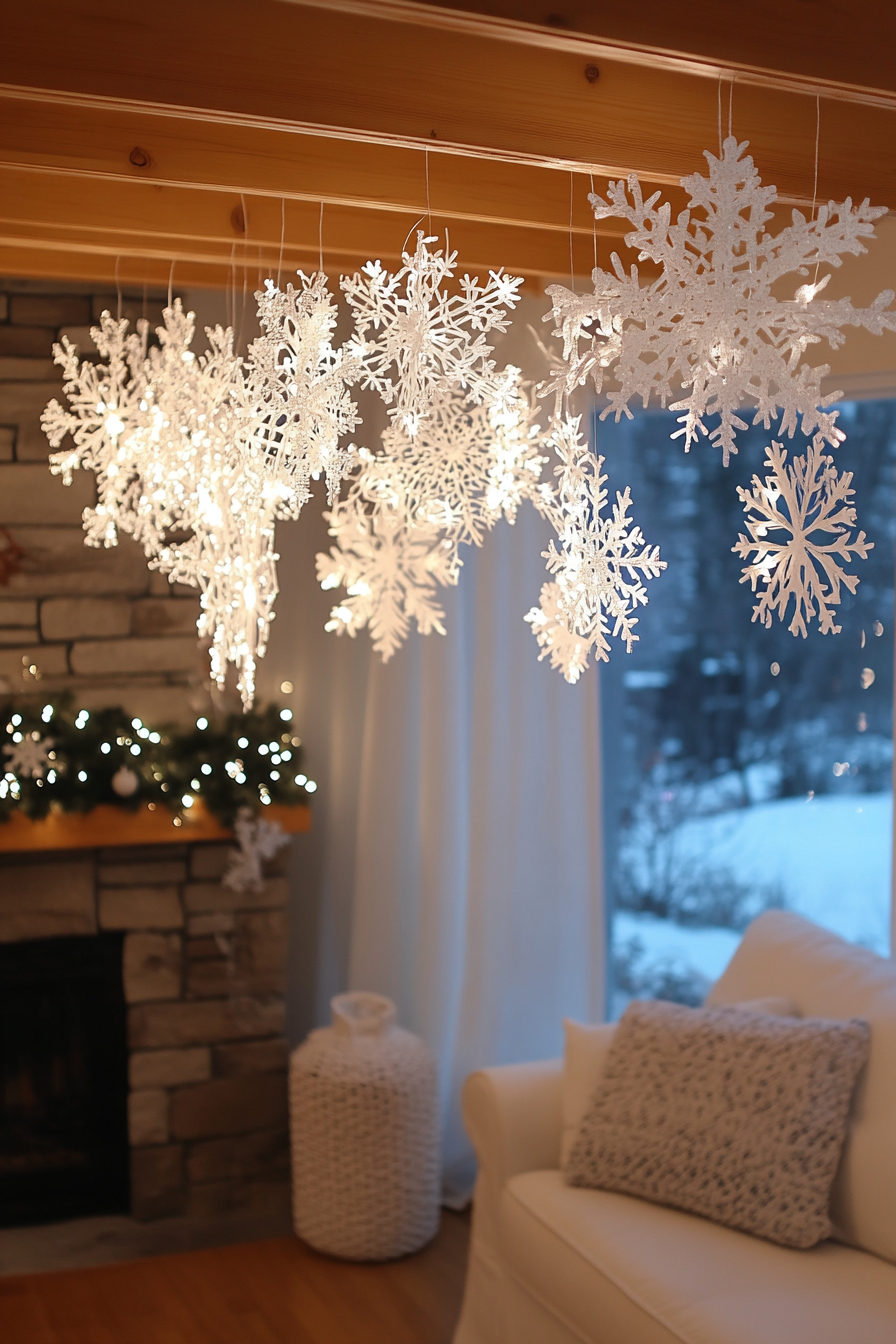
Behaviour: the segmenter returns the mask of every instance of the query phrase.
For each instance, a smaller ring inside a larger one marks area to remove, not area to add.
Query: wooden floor
[[[320,1256],[294,1238],[254,1242],[106,1266],[0,1279],[0,1341],[4,1344],[449,1344],[460,1309],[469,1231],[468,1216],[445,1211],[437,1239],[417,1255],[384,1265],[348,1264]]]

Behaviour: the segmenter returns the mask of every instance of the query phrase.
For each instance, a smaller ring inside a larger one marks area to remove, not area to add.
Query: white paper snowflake
[[[42,778],[45,772],[52,764],[49,754],[56,742],[51,738],[42,738],[35,732],[23,734],[21,742],[5,744],[3,751],[7,759],[6,769],[21,778]]]
[[[93,470],[97,478],[98,506],[85,514],[86,544],[109,547],[116,544],[119,530],[131,531],[139,490],[138,445],[136,436],[146,421],[145,393],[148,323],[138,322],[136,332],[128,334],[128,320],[116,321],[105,311],[98,326],[91,329],[91,337],[104,364],[79,359],[76,346],[66,337],[53,346],[54,360],[64,371],[63,391],[69,405],[64,409],[54,397],[41,415],[41,423],[52,448],[58,448],[70,433],[74,447],[50,455],[50,469],[70,486],[75,469]]]
[[[363,364],[355,346],[336,349],[331,344],[339,313],[327,285],[327,276],[320,272],[309,277],[299,271],[299,289],[290,283],[283,293],[268,279],[264,290],[256,295],[263,334],[250,347],[245,376],[244,437],[262,448],[272,471],[289,479],[290,487],[302,501],[309,497],[308,479],[325,475],[331,504],[354,462],[356,449],[343,441],[361,422],[348,388],[359,379]]]
[[[775,441],[767,449],[766,465],[770,471],[763,481],[754,474],[751,489],[737,487],[744,504],[749,537],[741,535],[733,550],[749,563],[740,582],[748,582],[759,597],[752,618],[771,628],[774,614],[785,621],[791,597],[795,605],[789,630],[806,638],[808,624],[817,612],[821,633],[840,633],[841,627],[834,624],[835,608],[841,600],[841,585],[854,594],[860,579],[843,571],[839,561],[850,561],[854,554],[864,560],[873,545],[862,532],[850,539],[856,523],[851,473],[839,474],[832,459],[824,453],[821,434],[816,436],[804,457],[798,457],[788,467],[783,446]]]
[[[420,634],[444,633],[444,611],[436,599],[437,586],[457,582],[452,577],[452,549],[437,527],[423,523],[408,528],[406,503],[389,474],[391,462],[361,449],[361,469],[345,500],[337,502],[332,511],[324,515],[337,545],[317,556],[317,577],[325,591],[343,586],[347,595],[332,609],[326,630],[354,637],[361,629],[369,628],[375,649],[387,662],[405,640],[414,621]]]
[[[611,517],[602,517],[608,498],[602,457],[595,457],[581,440],[579,418],[565,417],[557,426],[552,437],[559,464],[554,471],[559,483],[555,507],[549,513],[558,536],[559,548],[552,541],[544,555],[554,581],[543,586],[540,605],[526,615],[541,648],[540,659],[549,656],[553,667],[559,669],[569,683],[575,683],[588,664],[591,649],[600,661],[609,661],[609,635],[622,639],[629,653],[638,636],[633,630],[638,621],[635,610],[648,602],[643,580],[657,577],[666,566],[659,558],[659,547],[647,545],[639,529],[629,517],[630,489],[617,493]]]
[[[520,370],[509,366],[503,373],[499,404],[486,407],[472,405],[459,390],[438,397],[414,440],[398,425],[383,435],[384,453],[362,451],[360,468],[346,498],[327,517],[337,544],[328,555],[318,555],[318,576],[324,588],[345,587],[347,596],[332,611],[327,629],[353,634],[368,625],[377,649],[387,660],[407,636],[413,622],[421,633],[444,632],[444,613],[436,598],[436,587],[457,584],[462,566],[461,547],[481,544],[485,533],[503,516],[513,523],[519,503],[528,498],[540,506],[553,498],[550,488],[539,480],[546,458],[541,454],[544,432],[537,419],[538,405],[522,384]]]
[[[264,655],[277,587],[274,526],[277,519],[298,516],[312,467],[327,470],[322,456],[296,470],[298,431],[291,430],[292,462],[272,454],[270,440],[257,432],[258,388],[248,391],[244,361],[235,354],[232,329],[207,329],[208,349],[198,357],[192,349],[194,320],[177,299],[164,313],[157,344],[147,349],[145,329],[128,338],[125,323],[113,323],[107,313],[94,337],[108,365],[79,364],[71,346],[58,347],[57,356],[66,368],[69,412],[52,402],[45,413],[45,427],[55,445],[70,430],[75,438],[75,452],[55,454],[52,467],[70,481],[75,466],[91,467],[97,474],[98,504],[83,515],[88,544],[115,545],[120,532],[130,534],[144,549],[151,567],[200,591],[199,636],[210,641],[211,673],[223,687],[228,663],[236,667],[238,687],[247,709],[253,701],[257,659]],[[282,358],[283,406],[292,405],[290,387],[305,374],[299,369],[300,342],[297,337],[293,359]],[[330,305],[323,285],[310,285],[308,303],[315,308],[316,334],[326,336],[327,320],[317,311]],[[301,421],[308,451],[314,434],[308,417]],[[298,312],[302,296],[290,300]],[[320,365],[332,362],[323,350]]]
[[[290,838],[278,822],[269,822],[253,815],[249,808],[241,807],[234,822],[234,830],[240,850],[231,853],[222,881],[223,885],[236,892],[261,891],[264,881],[262,865],[288,843]]]
[[[415,254],[402,253],[403,267],[392,275],[377,261],[367,263],[361,271],[340,281],[355,317],[356,335],[351,348],[364,363],[362,386],[376,390],[389,408],[389,414],[413,438],[437,394],[453,388],[465,391],[473,402],[495,401],[500,388],[484,332],[507,330],[507,310],[518,302],[521,280],[492,270],[485,285],[466,274],[458,281],[460,293],[447,293],[442,286],[455,275],[457,252],[428,251],[428,244],[438,241],[418,231]]]
[[[735,431],[747,428],[740,414],[745,406],[756,406],[753,422],[767,427],[780,414],[780,431],[792,436],[799,423],[805,435],[819,434],[832,447],[842,440],[831,406],[843,393],[822,394],[820,383],[830,368],[802,362],[808,348],[825,339],[834,350],[844,342],[844,326],[862,327],[875,334],[896,329],[892,290],[883,291],[869,308],[855,308],[848,298],[831,302],[817,299],[830,274],[816,282],[818,265],[840,267],[842,255],[859,255],[885,208],[828,202],[811,221],[794,209],[791,224],[772,237],[766,231],[777,189],[763,186],[744,144],[729,136],[719,158],[706,151],[709,173],[685,177],[680,185],[690,194],[689,207],[672,223],[669,203],[658,205],[659,192],[644,202],[637,177],[610,184],[608,199],[590,196],[596,218],[621,217],[632,223],[624,242],[663,269],[660,278],[642,288],[636,265],[628,275],[614,253],[614,275],[595,268],[593,294],[580,296],[558,285],[549,288],[556,334],[563,337],[565,366],[544,387],[561,401],[590,375],[599,393],[603,388],[605,371],[613,369],[619,388],[611,389],[602,416],[631,417],[629,403],[639,396],[645,408],[652,398],[678,412],[686,449],[703,433],[722,449],[726,463],[735,446]],[[791,272],[807,279],[789,300],[777,298],[772,289]],[[708,430],[705,418],[718,414],[719,426]]]

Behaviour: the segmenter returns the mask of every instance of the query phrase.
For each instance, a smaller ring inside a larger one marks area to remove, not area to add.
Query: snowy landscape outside
[[[755,600],[731,548],[745,529],[736,487],[763,473],[764,447],[774,435],[755,427],[739,436],[740,451],[726,470],[710,445],[685,454],[668,438],[676,424],[669,413],[641,415],[628,424],[595,423],[596,450],[606,456],[610,492],[632,485],[633,516],[670,566],[652,585],[632,655],[618,651],[601,671],[605,746],[605,827],[608,838],[613,965],[612,1016],[632,997],[663,997],[696,1004],[724,968],[749,921],[764,908],[788,908],[886,956],[890,949],[893,733],[894,573],[896,561],[896,403],[887,400],[843,404],[839,422],[848,435],[836,458],[839,469],[852,471],[858,520],[875,549],[848,567],[861,578],[855,596],[845,592],[837,620],[842,633],[795,638],[781,622],[768,629],[750,620]],[[805,452],[805,439],[782,440],[790,456]]]

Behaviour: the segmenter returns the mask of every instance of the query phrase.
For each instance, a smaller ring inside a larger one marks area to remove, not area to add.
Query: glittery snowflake
[[[441,395],[413,439],[398,425],[383,435],[384,453],[362,452],[361,466],[346,498],[327,516],[337,544],[328,555],[318,555],[318,576],[324,588],[345,587],[346,597],[332,612],[327,629],[353,634],[368,625],[376,648],[387,660],[407,636],[413,622],[421,633],[444,632],[444,613],[436,598],[436,587],[457,584],[462,566],[461,546],[481,543],[485,533],[503,516],[512,522],[523,498],[539,503],[552,498],[551,489],[539,480],[545,458],[540,452],[543,436],[534,399],[522,386],[519,369],[508,367],[502,375],[503,386],[497,404],[486,407],[473,405],[458,391]]]
[[[669,203],[658,205],[659,192],[644,202],[637,177],[610,184],[608,199],[591,195],[595,218],[622,217],[633,225],[624,242],[663,271],[657,280],[642,287],[636,265],[628,275],[614,253],[612,274],[595,268],[593,294],[580,296],[558,285],[550,287],[556,334],[563,338],[565,364],[545,386],[559,401],[590,376],[599,393],[611,368],[619,386],[609,390],[603,416],[632,416],[628,403],[639,396],[645,408],[651,399],[680,412],[678,436],[688,449],[701,432],[722,448],[726,463],[735,446],[735,431],[747,428],[741,409],[755,405],[754,423],[768,428],[780,414],[780,431],[792,436],[799,423],[804,435],[820,434],[824,443],[834,447],[842,440],[832,405],[843,393],[822,394],[821,381],[830,368],[802,362],[807,349],[825,339],[834,350],[845,341],[843,327],[861,327],[875,334],[896,329],[892,290],[883,291],[868,308],[856,308],[848,298],[829,302],[817,299],[830,275],[817,279],[819,265],[840,267],[841,256],[866,252],[862,239],[874,237],[874,221],[886,212],[865,202],[822,205],[813,220],[794,209],[791,224],[772,237],[766,230],[777,190],[763,186],[744,144],[729,136],[719,158],[707,152],[708,176],[694,174],[681,180],[690,204],[673,224]],[[806,278],[790,300],[775,297],[777,283],[791,273]],[[708,430],[705,418],[718,414],[719,426]]]
[[[447,293],[443,285],[455,277],[457,252],[428,251],[428,244],[438,241],[419,232],[415,254],[402,253],[403,267],[394,274],[384,269],[379,261],[369,262],[352,277],[342,277],[341,284],[355,317],[356,333],[352,349],[364,362],[363,387],[375,389],[389,408],[389,415],[414,438],[436,395],[452,388],[464,390],[473,402],[494,401],[500,389],[484,332],[507,330],[507,309],[516,305],[522,280],[492,271],[485,285],[466,274],[458,281],[459,293]]]
[[[6,769],[19,777],[28,778],[42,778],[45,772],[52,764],[49,754],[55,745],[54,738],[41,738],[36,732],[23,734],[21,741],[4,745],[4,754],[7,758]]]
[[[767,449],[766,465],[770,471],[763,481],[754,474],[751,490],[738,486],[738,493],[744,503],[749,538],[741,534],[733,550],[749,563],[740,582],[748,582],[759,597],[752,619],[770,628],[775,612],[783,622],[792,598],[795,610],[788,629],[795,635],[807,635],[807,624],[817,613],[821,633],[839,633],[841,627],[834,624],[834,609],[841,601],[841,585],[853,594],[860,580],[842,569],[839,561],[851,561],[853,554],[864,560],[873,546],[862,532],[850,539],[856,524],[851,472],[839,474],[831,457],[824,454],[822,436],[817,434],[806,454],[787,465],[787,455],[780,443],[774,442]]]
[[[256,295],[263,334],[250,347],[245,377],[246,400],[242,433],[262,448],[272,470],[289,478],[291,490],[303,501],[309,497],[308,479],[325,475],[331,504],[355,460],[355,447],[341,441],[361,423],[348,388],[360,378],[362,363],[356,347],[334,349],[332,341],[338,318],[338,310],[327,286],[327,277],[319,272],[309,277],[299,271],[299,289],[290,283],[283,293],[268,279],[265,290]]]
[[[290,838],[278,822],[268,822],[264,818],[254,816],[249,808],[241,807],[234,822],[234,830],[239,847],[238,851],[231,853],[222,881],[223,885],[237,892],[261,891],[264,881],[262,865],[288,843]]]
[[[128,338],[125,324],[113,323],[107,313],[94,337],[108,365],[79,364],[71,347],[60,347],[58,356],[66,361],[68,413],[52,403],[45,414],[45,427],[56,444],[70,430],[75,437],[75,453],[57,453],[53,466],[70,481],[74,467],[85,466],[97,472],[98,504],[83,515],[88,544],[115,545],[120,532],[129,533],[144,549],[151,567],[166,573],[171,581],[197,587],[202,603],[197,633],[210,641],[211,675],[223,687],[228,662],[235,666],[244,706],[252,703],[257,660],[264,654],[277,588],[274,525],[277,518],[296,516],[303,500],[291,473],[278,471],[264,443],[253,437],[243,361],[234,353],[232,329],[208,329],[208,349],[199,357],[192,349],[194,320],[177,299],[164,313],[157,344],[147,350],[145,330]]]
[[[610,646],[608,636],[621,638],[629,652],[636,640],[637,606],[647,604],[647,593],[642,580],[657,577],[666,566],[659,558],[659,547],[647,545],[639,529],[628,516],[631,503],[629,489],[617,493],[611,516],[602,516],[608,500],[602,457],[595,457],[581,441],[580,418],[565,417],[556,427],[552,441],[560,464],[555,468],[558,484],[556,505],[549,513],[558,536],[559,547],[552,541],[544,555],[554,581],[543,586],[540,605],[526,615],[542,650],[539,658],[550,657],[552,667],[560,669],[568,682],[575,683],[587,666],[591,649],[599,660],[608,661]]]
[[[40,417],[51,447],[58,448],[70,433],[74,447],[50,456],[50,469],[70,486],[75,469],[92,470],[97,476],[98,505],[84,517],[88,545],[115,546],[119,530],[130,531],[139,489],[136,434],[145,423],[145,394],[148,323],[138,322],[135,333],[128,334],[128,320],[116,321],[105,311],[98,326],[91,329],[91,337],[105,364],[79,360],[76,346],[66,337],[53,347],[54,358],[64,371],[63,391],[69,405],[65,408],[53,398]]]

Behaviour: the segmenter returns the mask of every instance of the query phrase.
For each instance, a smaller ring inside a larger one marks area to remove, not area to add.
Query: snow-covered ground
[[[732,872],[744,883],[781,886],[788,907],[852,940],[885,955],[889,952],[893,799],[890,793],[779,800],[684,823],[680,831],[679,853]],[[645,949],[641,967],[662,961],[693,968],[708,980],[717,979],[737,944],[740,935],[727,929],[688,929],[666,921],[621,912],[614,917],[614,941],[617,948],[636,936]]]

